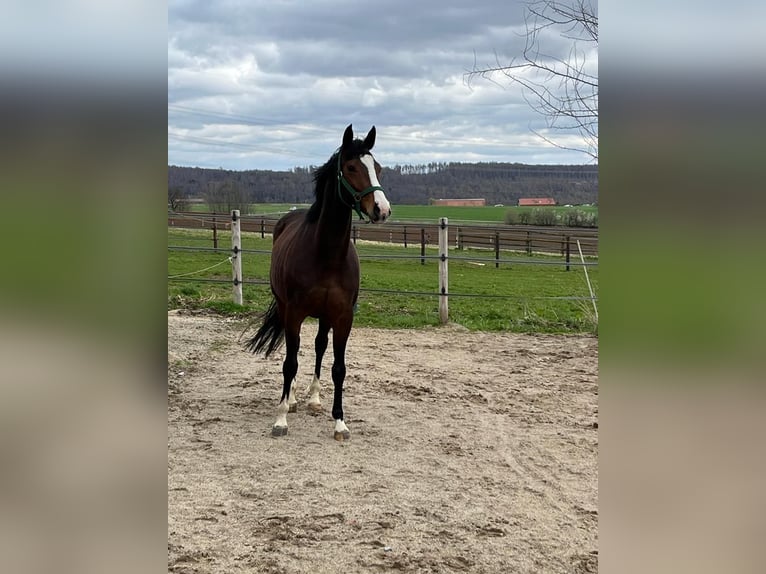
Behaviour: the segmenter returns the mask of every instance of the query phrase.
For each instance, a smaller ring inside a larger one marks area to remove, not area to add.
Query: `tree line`
[[[384,167],[380,179],[390,201],[401,204],[426,204],[432,199],[484,198],[488,205],[500,204],[515,205],[520,197],[552,197],[560,204],[598,203],[598,165],[537,165],[494,162],[486,163],[435,163],[420,165],[399,165]],[[171,208],[178,209],[191,198],[202,199],[220,211],[238,208],[248,203],[311,203],[313,199],[313,167],[297,167],[289,171],[254,170],[242,171],[175,166],[168,166],[168,201]]]

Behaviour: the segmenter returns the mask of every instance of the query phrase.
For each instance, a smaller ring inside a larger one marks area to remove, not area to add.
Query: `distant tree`
[[[168,207],[173,211],[179,211],[185,203],[185,197],[183,191],[180,187],[175,186],[173,187],[168,187]]]
[[[546,226],[552,226],[557,224],[557,218],[555,212],[551,209],[537,208],[532,211],[532,220],[535,225]]]
[[[523,95],[530,107],[545,118],[548,129],[569,133],[579,133],[585,146],[574,148],[562,144],[560,139],[546,136],[532,129],[536,135],[559,148],[579,150],[598,160],[598,79],[596,67],[598,43],[598,20],[597,5],[589,0],[531,0],[526,5],[525,19],[526,43],[520,58],[513,58],[507,64],[496,59],[496,64],[483,67],[477,65],[464,76],[468,85],[478,77],[497,83],[503,77],[522,86]],[[571,43],[567,57],[551,55],[542,44],[550,40],[553,34]]]
[[[240,210],[240,214],[247,214],[250,206],[247,199],[247,195],[242,187],[237,183],[228,179],[221,183],[209,183],[205,198],[211,211],[218,213],[228,213],[233,210]]]
[[[381,180],[389,200],[399,204],[426,204],[430,198],[484,197],[489,205],[497,204],[516,205],[519,198],[545,196],[555,197],[560,204],[581,204],[597,202],[598,188],[598,167],[593,165],[530,165],[514,163],[446,163],[430,173],[416,173],[417,166],[400,165],[393,168],[384,167]],[[248,203],[310,203],[313,199],[313,180],[311,172],[296,173],[287,171],[255,170],[237,172],[185,167],[168,166],[168,188],[179,187],[187,198],[211,199],[219,210],[228,211],[228,204],[219,202],[218,189],[225,181],[234,184],[244,192]]]
[[[564,218],[564,222],[566,226],[572,227],[576,227],[583,226],[586,218],[586,213],[579,209],[576,209],[565,212]]]

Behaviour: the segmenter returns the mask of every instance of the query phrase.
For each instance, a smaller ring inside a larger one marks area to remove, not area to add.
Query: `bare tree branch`
[[[178,187],[168,187],[168,207],[173,211],[178,211],[182,208],[185,203],[185,197],[183,191]]]
[[[463,76],[469,86],[478,78],[498,84],[501,78],[521,86],[523,96],[529,107],[545,118],[548,130],[559,132],[578,133],[585,144],[579,148],[567,147],[557,142],[555,137],[546,136],[535,130],[532,132],[547,142],[559,148],[580,151],[598,160],[598,75],[587,65],[593,62],[598,45],[598,14],[590,0],[533,0],[527,3],[525,17],[526,42],[521,56],[506,63],[501,62],[496,53],[496,64],[479,67],[474,57],[474,68]],[[553,34],[570,41],[571,46],[566,58],[549,55],[541,48]]]

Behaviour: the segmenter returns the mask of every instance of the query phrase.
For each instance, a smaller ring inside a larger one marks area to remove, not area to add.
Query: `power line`
[[[236,120],[242,123],[253,126],[282,125],[306,132],[314,132],[322,135],[333,136],[337,135],[336,130],[315,126],[291,123],[275,119],[213,111],[175,104],[171,104],[167,108],[183,113],[227,119]],[[436,143],[458,145],[477,145],[495,147],[527,148],[534,149],[538,146],[521,143],[511,143],[504,141],[496,141],[452,138],[433,136],[405,136],[394,134],[386,134],[387,140],[409,143],[425,140]]]
[[[244,124],[256,126],[275,125],[284,125],[303,131],[317,132],[326,135],[335,135],[336,131],[328,128],[324,128],[291,123],[290,122],[271,118],[264,118],[224,112],[213,111],[174,104],[170,104],[168,108],[182,113],[226,119],[236,120]]]
[[[168,132],[168,137],[180,141],[184,141],[206,145],[210,145],[257,151],[265,153],[284,155],[305,158],[310,156],[282,148],[264,147],[258,145],[218,140],[211,138]]]

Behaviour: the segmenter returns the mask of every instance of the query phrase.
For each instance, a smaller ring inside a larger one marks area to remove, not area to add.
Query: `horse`
[[[321,363],[328,344],[328,333],[332,330],[334,360],[331,371],[334,388],[332,411],[335,440],[342,441],[350,438],[350,431],[345,423],[342,403],[343,385],[346,373],[345,354],[359,292],[360,272],[358,256],[351,240],[351,216],[352,208],[362,220],[364,213],[372,224],[384,223],[391,213],[391,207],[379,182],[381,167],[371,153],[376,137],[376,130],[374,125],[364,139],[355,139],[351,124],[344,131],[341,145],[323,166],[314,172],[315,200],[309,209],[292,211],[282,217],[274,227],[270,277],[273,298],[258,331],[244,346],[255,354],[262,352],[267,357],[285,343],[286,347],[282,371],[283,383],[281,398],[277,408],[277,418],[272,428],[272,437],[287,435],[287,413],[298,411],[294,388],[298,365],[297,356],[300,344],[300,329],[308,316],[318,319],[318,330],[315,340],[315,363],[313,380],[308,388],[307,409],[313,413],[321,412],[320,389]]]

